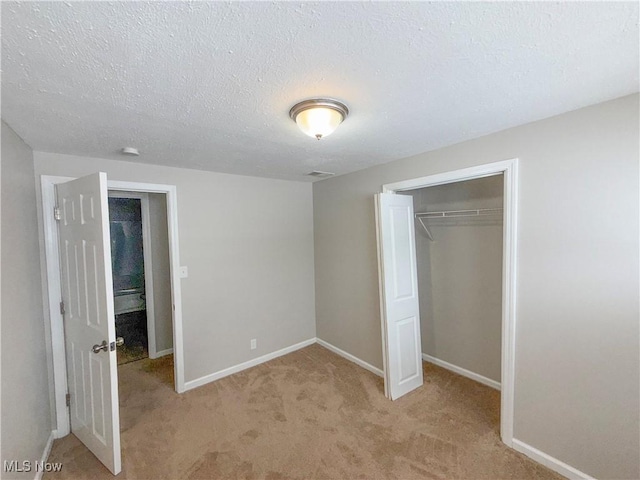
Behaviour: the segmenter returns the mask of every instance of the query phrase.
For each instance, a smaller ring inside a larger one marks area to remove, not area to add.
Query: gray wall
[[[421,225],[416,221],[416,241],[422,344],[423,353],[501,383],[502,259],[502,215],[483,217],[432,219],[425,221],[433,237],[433,241],[429,239]],[[493,208],[503,208],[503,175],[401,192],[414,196],[414,208],[416,212]]]
[[[517,319],[514,435],[518,439],[586,473],[599,478],[638,478],[640,474],[639,443],[640,415],[639,314],[639,98],[636,94],[420,155],[313,184],[316,282],[317,336],[378,367],[382,367],[373,194],[384,184],[516,157],[520,159],[517,283]]]
[[[166,194],[156,194],[148,193],[151,239],[153,300],[155,323],[155,332],[156,350],[161,351],[173,348],[173,336],[170,267],[166,198]]]
[[[109,179],[116,180],[177,185],[180,261],[189,271],[189,277],[182,280],[183,322],[185,367],[185,381],[190,381],[234,365],[315,337],[312,197],[311,184],[191,170],[85,157],[34,152],[36,175],[80,176],[99,171],[107,172]],[[257,350],[250,350],[250,341],[256,337],[258,345]]]
[[[1,276],[1,309],[2,323],[1,328],[2,420],[2,460],[35,461],[40,460],[52,429],[47,358],[46,352],[41,283],[40,256],[36,210],[34,172],[32,151],[3,121],[1,127],[1,180],[1,225]],[[2,474],[3,478],[34,478],[33,472],[21,474]]]

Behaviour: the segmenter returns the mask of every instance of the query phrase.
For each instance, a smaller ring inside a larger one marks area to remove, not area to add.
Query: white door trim
[[[42,225],[42,234],[44,250],[44,275],[45,290],[48,298],[45,307],[45,318],[49,318],[50,323],[54,381],[54,396],[57,431],[58,438],[70,433],[69,411],[66,407],[67,381],[63,318],[60,312],[61,289],[57,227],[53,212],[56,202],[55,185],[76,178],[44,175],[40,177]],[[169,239],[170,269],[173,310],[174,374],[176,392],[181,393],[185,392],[184,379],[184,361],[181,292],[179,269],[178,219],[177,204],[177,188],[173,185],[167,185],[117,181],[108,181],[108,190],[112,190],[166,194]]]
[[[516,305],[517,213],[518,183],[518,158],[457,170],[383,185],[381,191],[385,193],[391,193],[485,177],[500,174],[504,174],[503,263],[502,288],[502,340],[501,393],[501,439],[507,446],[513,447],[515,372]],[[386,349],[385,340],[383,335],[383,349]]]

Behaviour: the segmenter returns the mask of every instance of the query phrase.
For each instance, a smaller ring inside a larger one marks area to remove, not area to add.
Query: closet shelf
[[[489,209],[456,210],[428,212],[419,212],[415,213],[415,218],[419,221],[426,233],[429,239],[433,241],[433,236],[425,223],[425,220],[434,219],[444,219],[451,218],[472,217],[502,215],[504,210],[501,208],[491,208]]]
[[[423,218],[427,219],[432,218],[444,218],[477,216],[498,215],[503,213],[503,208],[492,208],[490,209],[457,210],[455,210],[432,212],[419,212],[415,213],[415,218]]]

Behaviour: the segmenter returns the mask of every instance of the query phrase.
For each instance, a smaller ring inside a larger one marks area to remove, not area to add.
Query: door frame
[[[408,180],[382,185],[381,193],[393,193],[446,184],[503,174],[503,201],[504,207],[503,228],[502,310],[501,395],[500,431],[502,442],[511,447],[513,443],[516,337],[517,241],[517,210],[518,188],[518,158],[510,159]],[[382,335],[383,351],[387,349],[386,338]],[[385,373],[385,383],[387,365],[384,365]],[[382,293],[383,284],[380,288]],[[385,384],[385,395],[387,389]]]
[[[56,184],[67,182],[78,177],[69,177],[42,175],[40,179],[41,209],[41,220],[44,256],[43,267],[43,287],[48,300],[45,304],[45,318],[48,318],[51,338],[52,366],[54,381],[54,403],[56,419],[56,439],[70,434],[70,421],[69,412],[66,406],[66,395],[68,391],[63,316],[60,312],[61,286],[60,280],[61,276],[58,243],[57,224],[53,214],[56,203]],[[173,309],[174,376],[176,392],[181,393],[185,392],[181,286],[179,257],[177,191],[176,185],[170,185],[108,180],[108,190],[147,193],[159,193],[166,194],[171,286]]]

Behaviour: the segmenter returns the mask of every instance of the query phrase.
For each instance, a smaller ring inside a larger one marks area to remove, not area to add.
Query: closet
[[[503,174],[403,192],[414,196],[416,250],[423,359],[460,373],[495,388],[500,388],[501,372],[503,223]]]

